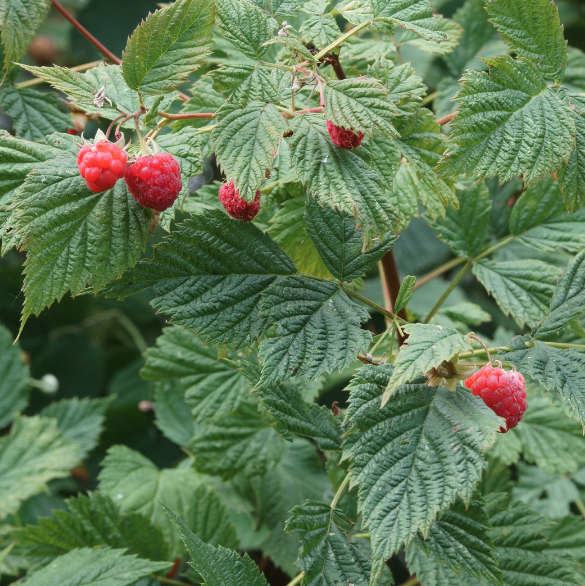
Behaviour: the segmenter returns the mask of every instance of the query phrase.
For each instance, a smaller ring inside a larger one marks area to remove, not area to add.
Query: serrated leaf
[[[154,259],[140,262],[135,269],[125,273],[122,279],[108,288],[107,295],[123,297],[149,287],[153,288],[158,297],[152,303],[154,308],[171,316],[174,323],[195,329],[210,342],[220,344],[249,345],[267,329],[267,318],[258,315],[257,308],[261,293],[280,275],[293,275],[297,271],[292,261],[271,239],[252,224],[234,220],[221,210],[205,210],[178,225],[172,235],[164,239],[157,247]]]
[[[328,120],[332,121],[336,126],[353,129],[356,133],[361,131],[371,137],[376,132],[388,138],[395,138],[399,136],[391,121],[398,113],[397,109],[389,98],[389,91],[376,80],[367,78],[353,78],[355,79],[336,80],[328,82],[325,89],[325,114]]]
[[[4,428],[9,425],[14,415],[26,407],[31,389],[29,384],[30,374],[28,366],[25,362],[19,344],[13,345],[13,337],[9,330],[0,324],[0,429]]]
[[[309,114],[297,117],[291,121],[291,128],[294,133],[289,143],[291,159],[301,180],[306,186],[308,192],[320,203],[349,214],[356,218],[357,225],[363,229],[364,243],[370,246],[376,238],[382,237],[392,227],[394,214],[390,205],[384,196],[383,187],[380,179],[363,159],[354,152],[337,148],[332,143],[327,131],[325,118],[321,115]]]
[[[40,413],[41,417],[57,419],[57,428],[66,436],[81,446],[83,458],[96,447],[100,435],[103,430],[103,426],[105,419],[105,413],[112,402],[112,398],[101,399],[75,398],[54,402],[43,409]]]
[[[457,23],[440,15],[435,15],[435,19],[438,23],[439,30],[444,33],[446,37],[442,42],[438,43],[431,40],[430,41],[420,37],[412,31],[406,31],[400,37],[399,42],[399,46],[406,45],[411,45],[424,52],[432,55],[436,54],[445,55],[452,52],[458,45],[463,32],[462,27]]]
[[[64,132],[73,125],[71,114],[60,111],[57,107],[58,99],[54,93],[43,92],[29,88],[23,88],[9,87],[0,92],[0,105],[6,114],[13,119],[16,134],[26,140],[37,141],[44,139],[46,135],[56,132]]]
[[[460,387],[453,393],[442,386],[430,387],[421,379],[400,388],[384,407],[380,408],[383,393],[392,375],[393,367],[388,364],[377,367],[367,366],[359,370],[347,390],[352,394],[344,425],[348,430],[345,437],[343,458],[350,460],[351,485],[359,485],[358,499],[365,526],[371,533],[373,563],[371,584],[375,583],[387,558],[414,539],[417,530],[426,536],[437,514],[446,512],[458,496],[466,503],[470,500],[484,467],[482,451],[493,443],[501,420],[476,397]]]
[[[533,347],[526,347],[525,341],[519,335],[506,345],[512,349],[511,352],[501,350],[498,356],[511,364],[522,373],[535,379],[548,390],[554,390],[560,393],[563,398],[568,401],[580,421],[585,422],[585,353],[575,349],[563,350],[551,347],[541,342],[537,341]]]
[[[0,491],[3,497],[0,503],[0,519],[18,511],[21,502],[42,491],[50,480],[67,477],[70,469],[80,461],[80,447],[58,430],[56,421],[35,416],[16,418],[8,435],[0,438]]]
[[[430,224],[441,240],[450,246],[455,254],[469,258],[473,258],[480,250],[487,236],[492,205],[486,183],[476,183],[464,189],[455,190],[460,206],[458,210],[447,208],[445,219],[438,219]]]
[[[169,546],[169,558],[185,555],[177,530],[155,500],[165,501],[175,508],[187,520],[187,524],[205,541],[230,547],[237,547],[235,531],[225,507],[221,504],[215,491],[203,485],[203,480],[191,469],[160,469],[142,455],[124,446],[113,446],[101,463],[103,469],[99,476],[99,489],[112,498],[124,512],[137,512],[147,516],[153,525],[159,525]]]
[[[50,0],[1,0],[0,5],[0,26],[3,49],[3,66],[6,71],[11,70],[13,61],[18,61],[25,52],[35,36],[38,29],[43,23],[51,4]]]
[[[393,372],[384,396],[383,405],[401,387],[431,369],[440,365],[442,361],[449,360],[460,352],[471,348],[471,344],[468,339],[455,330],[438,325],[420,324],[410,324],[402,327],[408,335],[406,342],[401,348],[395,360]]]
[[[299,31],[305,41],[312,44],[319,50],[324,48],[336,40],[341,34],[339,27],[333,15],[329,14],[314,14],[309,16],[302,24]]]
[[[53,586],[57,583],[61,586],[92,586],[96,584],[103,586],[124,586],[132,584],[138,580],[155,572],[168,569],[171,565],[166,562],[154,562],[136,557],[132,555],[124,555],[126,550],[105,548],[99,549],[81,548],[54,559],[51,563],[27,578],[27,585],[34,586]]]
[[[274,467],[281,457],[284,449],[284,442],[270,425],[268,417],[258,412],[257,404],[250,400],[239,404],[237,411],[218,418],[215,422],[206,424],[198,428],[188,447],[195,456],[195,466],[200,472],[229,478],[241,471],[247,476],[263,475]]]
[[[556,283],[560,275],[560,270],[555,266],[536,260],[508,261],[496,262],[483,259],[473,264],[472,270],[475,275],[490,294],[494,297],[503,313],[512,316],[520,327],[527,325],[532,327],[540,323],[548,311],[550,300],[554,292]]]
[[[190,409],[185,400],[185,391],[180,381],[176,379],[170,379],[157,382],[155,386],[154,401],[155,423],[161,432],[168,438],[175,443],[181,446],[186,446],[189,442],[193,435],[193,416]]]
[[[412,217],[417,217],[419,214],[419,209],[417,197],[421,197],[424,188],[416,175],[416,173],[409,164],[401,164],[398,168],[394,181],[393,190],[386,192],[389,200],[397,212],[400,222],[399,226],[401,231],[406,229],[409,225]],[[427,212],[430,216],[439,217],[440,213],[445,214],[445,208],[434,192],[427,189],[426,192],[436,196],[425,201],[426,204],[432,203],[427,206]]]
[[[311,380],[326,372],[330,373],[335,369],[342,371],[354,361],[358,352],[366,349],[371,339],[371,332],[360,329],[360,324],[369,318],[368,312],[350,300],[338,285],[315,280],[304,276],[292,276],[276,281],[263,292],[261,304],[261,314],[270,316],[279,337],[267,339],[261,343],[260,352],[263,363],[262,376],[258,386],[271,385],[285,381],[292,376],[304,374]]]
[[[47,306],[60,299],[69,291],[75,295],[90,286],[97,291],[117,277],[128,267],[134,265],[145,245],[150,229],[151,212],[136,203],[123,182],[119,182],[110,190],[97,194],[90,192],[79,173],[75,157],[71,154],[36,166],[15,196],[16,230],[24,243],[23,247],[27,252],[24,289],[23,325],[32,313],[37,315]]]
[[[499,567],[492,538],[488,515],[483,509],[484,502],[482,498],[475,495],[466,508],[460,500],[433,524],[425,540],[419,535],[407,550],[407,562],[410,570],[415,573],[423,585],[438,584],[432,574],[428,575],[428,564],[421,564],[420,569],[416,563],[412,566],[414,555],[419,548],[429,557],[442,563],[458,574],[462,571],[478,579],[484,578],[492,584],[503,585],[502,573]]]
[[[416,282],[416,277],[408,275],[403,279],[397,296],[394,305],[394,312],[397,313],[406,307],[412,296]]]
[[[379,177],[384,181],[385,187],[386,196],[394,185],[395,180],[400,170],[402,155],[394,139],[389,139],[379,136],[375,136],[368,144],[372,157],[372,167]],[[405,225],[400,221],[400,227],[404,229]]]
[[[512,52],[525,59],[529,60],[538,66],[542,76],[553,81],[562,79],[568,58],[567,48],[559,18],[558,9],[554,3],[547,0],[530,0],[520,3],[515,0],[490,0],[484,4],[491,21]]]
[[[209,73],[213,80],[213,89],[221,94],[230,102],[235,104],[241,108],[245,107],[251,101],[280,104],[280,96],[278,86],[272,69],[260,65],[246,64],[235,64],[230,66],[223,66]]]
[[[396,235],[390,231],[365,252],[363,252],[362,237],[362,231],[356,228],[354,218],[343,213],[335,211],[328,206],[322,206],[313,199],[309,198],[306,205],[305,219],[307,231],[329,271],[340,281],[347,281],[360,277],[376,264],[392,247],[397,239]],[[398,226],[398,221],[393,228],[396,233]]]
[[[248,201],[253,201],[256,193],[265,179],[266,170],[271,168],[273,159],[277,151],[282,135],[287,128],[287,124],[274,105],[251,101],[242,111],[237,105],[228,104],[222,107],[217,115],[217,124],[211,134],[211,140],[220,165],[226,176],[227,182],[234,181],[236,190],[240,191],[239,196]],[[233,0],[241,3],[246,0]]]
[[[145,125],[152,123],[158,115],[159,109],[165,97],[163,93],[162,95],[156,96],[149,110],[142,120]]]
[[[164,328],[162,335],[157,338],[156,347],[147,348],[146,363],[140,375],[147,380],[164,381],[177,378],[184,389],[184,399],[192,410],[195,423],[209,422],[219,417],[237,410],[239,405],[249,393],[245,378],[239,372],[232,363],[219,359],[217,349],[205,343],[191,331],[178,326]]]
[[[53,510],[51,518],[40,517],[37,525],[31,525],[15,531],[12,535],[18,542],[27,548],[27,557],[32,557],[38,562],[47,562],[56,557],[80,547],[98,547],[127,548],[128,552],[147,559],[164,560],[168,558],[168,551],[160,528],[153,526],[147,517],[136,513],[122,513],[113,499],[101,492],[90,492],[87,496],[82,494],[67,500],[68,510]]]
[[[490,68],[489,74],[470,70],[465,73],[461,81],[462,88],[455,98],[459,105],[456,115],[451,124],[453,128],[449,141],[449,148],[437,169],[440,176],[464,175],[482,179],[499,175],[501,182],[522,175],[527,185],[550,174],[569,158],[575,147],[575,124],[570,106],[562,90],[547,86],[537,66],[530,62],[505,56],[484,60]]]
[[[230,41],[245,55],[255,61],[261,61],[268,50],[262,45],[272,37],[272,31],[276,22],[268,18],[262,10],[253,4],[244,0],[222,0],[217,6],[217,19],[218,25],[225,38]]]
[[[546,552],[558,556],[569,555],[575,558],[582,564],[585,560],[585,522],[574,515],[571,515],[557,520],[555,525],[546,529],[545,534],[549,540],[550,547]]]
[[[303,505],[298,505],[290,512],[291,516],[286,522],[285,530],[297,536],[301,543],[302,548],[299,558],[294,564],[304,571],[302,586],[315,586],[345,582],[360,586],[368,586],[369,582],[371,563],[367,556],[361,551],[357,545],[349,541],[345,530],[351,524],[340,509],[333,509],[324,503],[315,501],[306,501]]]
[[[197,573],[201,575],[208,586],[267,586],[265,575],[261,574],[255,562],[246,554],[242,557],[235,551],[229,550],[222,547],[216,548],[206,543],[190,530],[187,524],[161,502],[162,508],[176,526],[191,558],[190,565]]]
[[[163,135],[157,138],[157,143],[161,149],[172,154],[179,164],[181,169],[181,174],[188,184],[188,179],[202,173],[201,158],[201,148],[199,136],[194,128],[190,127],[186,127],[175,132]]]
[[[199,68],[211,51],[212,43],[211,28],[215,21],[215,6],[211,0],[177,0],[177,1],[149,15],[137,28],[129,39],[124,52],[121,67],[124,78],[131,89],[148,94],[157,94],[169,92],[188,79],[188,74]]]

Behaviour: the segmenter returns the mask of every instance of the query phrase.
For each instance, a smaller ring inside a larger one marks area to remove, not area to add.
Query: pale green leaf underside
[[[30,376],[29,368],[24,362],[19,344],[13,345],[13,337],[9,330],[0,324],[0,429],[9,425],[15,413],[23,410],[27,405],[30,392],[29,380]]]
[[[211,51],[212,42],[211,29],[215,21],[215,6],[211,0],[177,0],[177,1],[149,15],[134,32],[129,39],[124,52],[121,67],[124,78],[131,89],[148,94],[158,94],[172,91],[173,87],[186,81],[188,75],[202,65]]]

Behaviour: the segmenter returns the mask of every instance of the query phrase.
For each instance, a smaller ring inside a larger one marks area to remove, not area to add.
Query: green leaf
[[[301,543],[302,549],[299,558],[295,564],[304,571],[302,586],[318,586],[322,584],[351,583],[357,586],[368,586],[371,566],[370,560],[355,544],[350,542],[345,531],[350,526],[350,522],[340,509],[333,509],[324,503],[315,501],[305,501],[303,505],[298,505],[290,512],[291,516],[285,526],[285,530],[297,536]]]
[[[408,275],[409,276],[404,277],[394,304],[394,313],[397,313],[406,307],[412,296],[416,282],[416,277]]]
[[[165,97],[163,93],[155,98],[153,103],[148,112],[143,118],[143,124],[147,125],[154,121],[158,115],[159,109]]]
[[[190,443],[189,448],[195,456],[195,466],[200,472],[229,478],[242,470],[246,476],[262,475],[271,469],[281,458],[284,447],[284,442],[270,425],[268,417],[258,412],[257,404],[249,400],[240,404],[237,411],[219,418],[215,422],[206,424],[199,427]]]
[[[522,174],[527,185],[550,174],[569,158],[575,147],[575,125],[570,105],[561,90],[547,85],[537,66],[530,62],[505,56],[484,60],[490,68],[489,74],[470,70],[465,73],[461,81],[462,88],[455,98],[459,105],[457,113],[451,124],[453,128],[449,141],[449,148],[437,169],[440,176],[451,176],[464,175],[482,179],[499,175],[501,183]]]
[[[330,14],[314,15],[309,16],[301,25],[299,32],[302,36],[304,41],[311,43],[319,50],[324,48],[336,40],[341,34],[335,18]]]
[[[294,117],[290,125],[294,133],[289,143],[291,159],[301,180],[306,186],[308,192],[320,203],[354,216],[358,226],[362,228],[365,245],[371,245],[376,238],[381,238],[392,228],[395,216],[392,208],[384,196],[383,186],[379,177],[359,155],[354,152],[337,148],[332,143],[327,131],[325,117],[315,114]]]
[[[15,420],[8,435],[0,438],[0,493],[4,496],[0,502],[0,519],[18,511],[22,501],[42,491],[50,480],[67,477],[70,469],[80,461],[80,447],[59,431],[55,420],[36,417],[20,417]]]
[[[30,374],[28,366],[25,362],[19,344],[13,345],[13,337],[9,330],[0,324],[0,429],[4,428],[10,424],[14,415],[22,410],[27,406],[30,392],[29,380]]]
[[[559,281],[551,301],[550,311],[544,321],[538,328],[535,334],[535,338],[544,338],[560,330],[569,322],[582,314],[585,310],[585,250],[571,260]]]
[[[582,564],[585,560],[585,522],[581,519],[573,515],[556,520],[556,524],[546,529],[545,534],[549,540],[550,548],[545,552],[558,556],[569,555],[575,558]]]
[[[567,46],[563,33],[563,28],[560,23],[557,5],[547,0],[531,0],[527,3],[514,0],[491,0],[485,4],[491,22],[511,51],[537,65],[542,76],[553,81],[561,79],[568,61]]]
[[[158,94],[172,91],[174,87],[183,83],[188,79],[188,75],[200,67],[211,52],[212,42],[211,29],[215,20],[215,8],[212,0],[179,0],[151,14],[142,22],[129,39],[124,52],[121,67],[124,78],[131,89],[148,94]]]
[[[303,276],[292,276],[275,282],[262,293],[261,314],[270,316],[279,337],[267,339],[261,343],[260,353],[263,364],[262,377],[258,386],[271,385],[285,381],[292,376],[304,374],[311,380],[326,372],[330,373],[335,369],[342,371],[354,361],[358,352],[367,348],[371,338],[370,332],[360,329],[360,323],[368,320],[369,315],[367,311],[350,300],[336,284],[319,281]]]
[[[53,560],[53,562],[27,578],[27,586],[53,586],[57,584],[61,586],[92,586],[96,584],[103,586],[124,586],[132,584],[138,580],[155,572],[168,569],[171,565],[166,562],[154,562],[139,558],[133,555],[124,555],[126,550],[105,548],[99,549],[82,548],[70,552]]]
[[[124,446],[113,446],[101,463],[103,468],[99,476],[99,489],[105,493],[126,512],[137,512],[147,516],[153,525],[160,527],[169,546],[169,557],[173,559],[184,554],[184,550],[175,527],[154,500],[165,501],[175,508],[187,520],[187,524],[205,541],[230,547],[237,547],[235,531],[225,507],[221,504],[215,491],[202,484],[203,480],[191,469],[159,469],[151,461],[140,454]]]
[[[41,417],[57,419],[57,428],[67,437],[74,441],[82,448],[83,458],[97,446],[99,437],[103,429],[106,411],[112,402],[112,398],[100,399],[79,398],[74,398],[51,403],[40,412]]]
[[[460,205],[458,210],[447,208],[445,219],[438,219],[430,224],[441,240],[450,246],[455,254],[469,258],[473,258],[480,250],[488,234],[489,222],[492,206],[487,187],[484,182],[474,184],[464,189],[457,189],[456,195]]]
[[[473,272],[482,284],[495,299],[503,313],[512,316],[520,327],[527,325],[532,327],[540,323],[548,311],[550,300],[554,292],[556,283],[560,275],[560,271],[557,267],[538,260],[507,261],[496,262],[483,259],[473,264]]]
[[[267,232],[286,254],[291,258],[298,268],[299,272],[320,278],[330,280],[331,274],[325,265],[307,231],[305,222],[306,196],[302,196],[285,200],[280,208],[270,221],[271,225]]]
[[[230,41],[245,55],[255,61],[261,61],[268,50],[262,45],[272,37],[272,31],[276,24],[274,20],[270,18],[259,8],[246,0],[222,0],[217,6],[217,19],[219,28],[226,39]]]
[[[260,65],[246,64],[242,63],[229,66],[223,66],[211,72],[214,90],[220,93],[230,102],[235,104],[241,108],[245,107],[251,101],[280,104],[280,95],[277,80],[274,74],[274,70]]]
[[[426,536],[437,514],[446,512],[458,497],[468,504],[484,466],[482,451],[493,443],[501,421],[481,400],[459,386],[454,393],[442,386],[430,387],[420,378],[413,383],[402,387],[384,407],[380,408],[383,393],[392,375],[393,367],[389,365],[361,367],[348,388],[351,394],[345,424],[348,430],[345,437],[343,458],[350,460],[351,485],[358,485],[359,508],[371,535],[373,566],[371,584],[375,584],[387,558],[414,539],[418,530]]]
[[[367,251],[363,253],[362,231],[355,228],[355,221],[351,216],[334,210],[328,206],[322,206],[310,197],[306,205],[306,229],[329,271],[340,281],[347,281],[360,277],[376,264],[391,248],[395,243],[397,239],[396,235],[389,231]],[[397,221],[393,231],[397,231]]]
[[[161,502],[163,509],[177,527],[191,559],[189,563],[194,570],[203,577],[206,586],[267,586],[265,575],[261,574],[255,562],[246,554],[242,557],[235,551],[229,550],[222,547],[216,548],[206,543],[190,530],[187,524]]]
[[[400,36],[399,43],[399,47],[405,45],[411,45],[424,52],[432,55],[436,54],[445,55],[452,52],[459,44],[459,40],[463,33],[462,27],[457,23],[440,15],[435,15],[435,19],[438,23],[439,30],[443,32],[446,37],[442,42],[438,43],[421,38],[415,33],[411,31],[406,31]]]
[[[267,318],[258,315],[259,296],[278,276],[294,274],[297,268],[280,248],[254,225],[232,219],[221,210],[205,210],[178,225],[172,235],[164,239],[157,247],[154,260],[141,261],[134,270],[128,271],[121,280],[111,286],[107,291],[108,296],[125,296],[152,286],[158,297],[152,302],[153,307],[172,316],[174,323],[195,329],[209,341],[218,344],[249,345],[264,332],[267,326]]]
[[[485,322],[489,322],[492,320],[492,316],[481,308],[479,305],[469,302],[461,302],[456,304],[444,307],[438,310],[438,313],[445,315],[451,319],[467,325],[479,325]]]
[[[24,290],[23,326],[31,313],[38,315],[45,307],[60,299],[69,291],[75,295],[90,285],[96,292],[118,276],[128,267],[134,265],[144,247],[150,230],[151,211],[137,204],[123,182],[118,182],[113,189],[97,194],[90,192],[79,173],[75,157],[71,154],[36,166],[15,196],[16,229],[22,238],[27,255]]]
[[[408,335],[406,342],[401,348],[394,363],[394,368],[382,403],[386,404],[388,400],[399,388],[435,367],[439,366],[444,361],[449,360],[458,353],[471,348],[471,344],[468,339],[455,330],[438,325],[420,324],[410,324],[402,328]]]
[[[156,347],[147,348],[146,363],[140,374],[144,379],[167,382],[171,379],[178,379],[184,390],[184,400],[192,410],[195,423],[205,423],[237,410],[240,404],[249,393],[246,380],[231,362],[219,359],[218,352],[214,347],[207,345],[191,331],[178,326],[164,328],[162,335],[157,338]],[[173,396],[179,391],[175,385],[172,389]],[[188,427],[186,423],[186,416],[182,416],[184,428]]]
[[[202,173],[201,158],[201,147],[199,137],[196,130],[191,127],[186,127],[175,132],[159,136],[156,141],[162,150],[171,153],[180,165],[182,178],[188,183],[188,179]]]
[[[152,525],[147,517],[137,513],[122,513],[113,499],[101,492],[90,492],[87,496],[82,494],[67,500],[68,510],[54,510],[51,518],[38,517],[38,525],[29,525],[24,528],[15,530],[12,535],[18,542],[26,547],[27,555],[42,563],[80,547],[98,547],[127,548],[128,552],[147,559],[164,560],[168,558],[168,551],[160,528]]]
[[[13,61],[18,61],[25,52],[35,36],[39,28],[43,23],[51,3],[49,0],[1,0],[0,5],[0,28],[4,55],[3,66],[6,71],[11,70]]]
[[[57,108],[58,98],[55,94],[48,92],[42,92],[34,89],[9,87],[0,92],[0,105],[6,114],[12,117],[17,135],[27,140],[36,141],[43,140],[45,136],[54,132],[64,132],[73,125],[71,114],[62,112]]]
[[[273,159],[277,151],[282,135],[287,128],[287,124],[274,105],[257,102],[251,102],[242,110],[236,105],[227,104],[220,109],[217,116],[217,124],[211,134],[211,140],[219,162],[226,176],[227,182],[234,181],[236,190],[240,191],[239,196],[248,201],[253,201],[265,178],[266,170],[271,168]],[[246,0],[229,0],[242,3]]]
[[[537,341],[533,347],[527,348],[524,340],[520,337],[515,337],[507,346],[511,348],[511,352],[501,350],[498,356],[511,364],[522,373],[535,379],[548,390],[554,390],[560,393],[563,399],[567,400],[581,422],[585,422],[585,353],[575,349],[563,350],[551,347]]]
[[[388,199],[394,207],[398,214],[400,222],[399,226],[402,231],[409,226],[412,217],[418,217],[419,211],[417,196],[421,196],[422,191],[436,196],[436,194],[428,189],[424,190],[416,176],[416,173],[409,164],[401,164],[396,175],[392,192],[387,192]],[[427,210],[429,217],[433,211],[433,216],[438,217],[441,213],[445,215],[445,209],[442,203],[436,198],[430,198],[431,205],[427,206]],[[439,205],[434,206],[435,203]]]
[[[288,54],[296,60],[307,61],[311,63],[316,63],[314,56],[300,40],[292,36],[280,37],[282,36],[276,36],[265,42],[263,46],[269,46],[275,44],[283,44],[286,48],[285,54]],[[283,73],[289,84],[290,77],[287,73]]]
[[[433,524],[425,539],[419,534],[412,545],[407,550],[407,563],[410,571],[415,572],[423,585],[439,584],[434,578],[433,574],[427,575],[429,567],[444,564],[458,574],[463,571],[479,580],[484,577],[491,584],[503,585],[502,573],[498,565],[495,548],[492,539],[492,531],[487,513],[482,509],[486,501],[474,494],[467,508],[460,500]],[[429,559],[429,563],[417,564],[416,549],[422,550]]]
[[[356,132],[362,132],[369,136],[378,133],[388,138],[395,138],[399,136],[391,121],[398,113],[397,109],[389,98],[389,90],[376,80],[367,78],[358,78],[356,79],[335,80],[327,83],[325,90],[325,116],[337,126],[352,129]]]
[[[155,422],[160,431],[168,438],[175,443],[181,446],[186,446],[189,442],[193,435],[193,417],[190,409],[185,400],[185,391],[180,381],[176,379],[171,379],[158,382],[155,386],[154,403],[154,408],[156,417]]]

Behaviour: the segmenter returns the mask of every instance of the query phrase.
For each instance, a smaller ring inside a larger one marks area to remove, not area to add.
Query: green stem
[[[340,45],[356,33],[363,29],[371,23],[371,21],[366,21],[355,27],[332,43],[314,56],[316,61],[318,61],[328,53],[335,48]]]
[[[500,248],[508,244],[513,241],[516,237],[513,235],[511,235],[505,238],[504,238],[483,252],[471,259],[475,262],[482,259],[490,254],[491,254]]]
[[[339,500],[342,495],[342,494],[349,483],[350,479],[349,473],[347,473],[342,483],[336,493],[332,501],[331,506],[331,510],[333,511],[336,507]]]
[[[396,316],[391,312],[380,306],[374,302],[359,294],[342,284],[342,290],[349,296],[355,299],[360,301],[366,305],[388,317],[404,323],[410,323],[406,320],[404,320]]]
[[[416,586],[420,584],[420,583],[417,577],[416,576],[412,576],[405,582],[400,586]]]
[[[292,117],[295,117],[296,115],[297,114],[293,111],[287,108],[280,106],[276,106],[277,109],[282,112],[287,114]]]
[[[578,497],[577,497],[574,502],[584,519],[585,519],[585,503],[583,503],[582,499]]]
[[[463,267],[450,284],[431,310],[425,319],[423,323],[427,324],[432,318],[450,294],[468,272],[472,265],[472,261],[469,259]]]
[[[489,354],[496,354],[502,349],[509,351],[512,351],[512,349],[504,346],[498,347],[487,348],[479,350],[474,350],[459,354],[459,359],[466,359]]]
[[[352,536],[355,538],[364,538],[368,539],[372,536],[371,535],[370,533],[357,533]]]
[[[581,344],[564,343],[548,342],[543,342],[547,345],[555,348],[564,349],[578,349],[585,350],[585,345]]]
[[[394,322],[392,322],[392,323],[384,332],[380,338],[369,352],[373,355],[375,351],[381,343],[386,337],[389,332],[394,330],[395,329]],[[390,351],[392,352],[392,347]]]
[[[437,277],[455,267],[466,262],[466,257],[458,257],[453,259],[424,276],[415,283],[414,290],[415,290]]]
[[[194,134],[202,134],[212,132],[212,131],[217,125],[218,124],[213,124],[200,129]]]
[[[156,575],[152,575],[152,577],[162,583],[177,586],[188,586],[188,583],[183,582],[175,580],[161,576]]]
[[[289,582],[286,586],[295,586],[301,582],[304,576],[304,572],[299,573],[294,579]]]
[[[427,96],[423,99],[422,104],[424,106],[434,101],[438,96],[439,91],[435,91]]]

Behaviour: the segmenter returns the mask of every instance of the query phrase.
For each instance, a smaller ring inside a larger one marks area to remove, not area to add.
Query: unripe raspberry
[[[364,137],[363,132],[354,133],[352,129],[346,129],[335,125],[329,120],[327,120],[327,129],[333,143],[338,147],[344,149],[353,149],[359,147]]]
[[[87,187],[93,192],[101,192],[112,188],[119,179],[124,177],[127,160],[127,154],[115,144],[105,140],[83,146],[80,150],[77,157],[77,163],[81,175],[85,180]]]
[[[514,371],[506,371],[498,367],[494,368],[491,363],[483,367],[469,378],[465,380],[465,386],[471,390],[473,395],[481,397],[486,405],[506,420],[506,428],[500,428],[500,433],[504,433],[515,427],[521,419],[527,407],[525,387],[525,382],[521,373]]]
[[[230,183],[221,185],[219,192],[219,199],[221,203],[231,217],[248,222],[253,220],[260,208],[260,191],[256,191],[255,199],[250,203],[239,197],[239,190],[235,190],[234,180]]]
[[[132,164],[127,167],[125,180],[129,190],[140,205],[149,208],[159,211],[163,211],[174,204],[182,188],[182,184],[179,163],[168,153],[159,153],[140,157]]]

